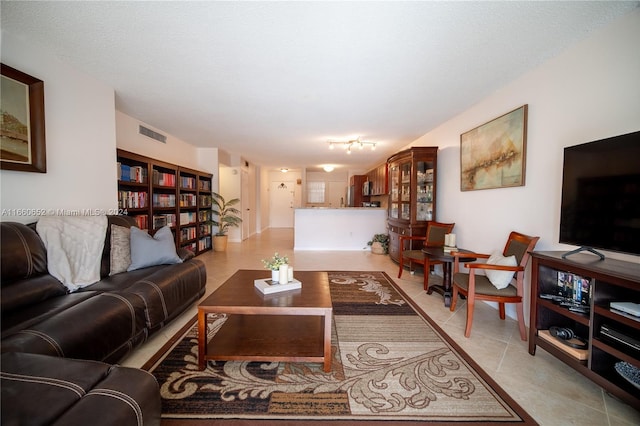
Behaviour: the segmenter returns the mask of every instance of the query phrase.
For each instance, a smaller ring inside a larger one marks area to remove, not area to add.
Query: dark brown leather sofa
[[[48,412],[56,413],[55,404],[66,405],[64,392],[44,391],[38,381],[50,375],[51,379],[67,381],[65,377],[55,377],[58,372],[65,371],[65,362],[85,363],[84,368],[97,375],[94,384],[121,376],[125,377],[148,373],[134,369],[117,368],[103,363],[116,363],[182,312],[205,293],[206,271],[204,263],[185,250],[177,250],[184,263],[154,266],[110,276],[110,234],[111,224],[130,227],[136,222],[126,216],[109,216],[101,267],[101,281],[72,293],[47,271],[47,254],[44,244],[35,230],[35,226],[9,222],[0,223],[0,247],[1,291],[0,295],[2,371],[2,424],[53,424],[64,419],[61,424],[96,424],[98,410],[84,410],[89,417],[71,423],[66,417],[52,417],[43,422],[32,422],[18,416],[40,410],[44,401],[39,401],[40,396],[47,396]],[[140,405],[157,408],[157,413],[147,413],[142,424],[155,424],[152,419],[159,418],[159,395],[157,384],[134,377],[121,378],[128,385],[117,391],[128,397],[139,391],[138,387],[152,387],[158,401],[157,407],[153,404]],[[35,370],[39,379],[34,381],[15,381],[6,379],[8,365],[12,368],[11,375],[24,374],[29,377]],[[137,424],[117,421],[118,417],[111,412],[108,417],[115,419],[102,424]],[[57,413],[62,416],[69,412],[68,408]],[[95,395],[83,387],[87,394]]]

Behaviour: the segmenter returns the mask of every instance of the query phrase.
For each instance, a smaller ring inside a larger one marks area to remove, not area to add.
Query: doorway
[[[292,228],[294,224],[294,210],[295,188],[295,181],[274,181],[270,183],[270,228]]]

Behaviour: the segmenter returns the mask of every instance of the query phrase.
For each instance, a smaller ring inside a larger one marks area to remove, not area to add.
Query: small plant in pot
[[[268,259],[263,259],[262,261],[266,269],[270,270],[272,274],[272,280],[277,281],[279,272],[280,266],[288,264],[289,260],[286,255],[281,256],[276,252],[272,258]]]
[[[214,251],[225,251],[227,244],[229,227],[238,227],[242,221],[240,216],[241,212],[237,208],[233,207],[239,203],[240,199],[236,198],[226,201],[223,196],[214,192],[212,194],[214,207],[212,224],[218,227],[218,231],[214,234]]]
[[[371,240],[366,244],[371,247],[371,252],[375,254],[387,254],[389,245],[389,236],[386,234],[375,234]]]

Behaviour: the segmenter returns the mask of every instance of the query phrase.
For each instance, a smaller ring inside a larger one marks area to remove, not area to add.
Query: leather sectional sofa
[[[126,227],[135,226],[135,221],[126,216],[109,216],[100,270],[101,281],[73,292],[48,273],[46,248],[33,225],[6,222],[0,223],[1,310],[2,392],[2,424],[150,424],[159,422],[159,394],[156,381],[141,378],[147,372],[108,365],[118,362],[153,334],[181,313],[205,293],[206,270],[203,262],[197,259],[187,250],[178,249],[177,253],[183,263],[153,266],[110,276],[111,224]],[[123,399],[110,398],[108,416],[100,416],[86,400],[89,394],[95,402],[97,393],[90,390],[96,386],[101,390],[106,382],[106,390],[100,394],[121,394]],[[50,386],[61,381],[71,383],[80,397],[72,404],[58,386]],[[42,422],[25,422],[21,416],[39,409],[47,403]],[[76,371],[84,369],[91,378],[80,384],[76,382]],[[135,422],[126,421],[115,412],[126,416],[136,412]],[[136,395],[141,395],[146,402],[136,405]],[[149,392],[157,399],[156,403],[148,403]],[[141,407],[151,411],[143,414]]]

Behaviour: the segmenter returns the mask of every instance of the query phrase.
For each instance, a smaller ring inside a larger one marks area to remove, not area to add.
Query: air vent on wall
[[[166,136],[152,130],[141,125],[139,125],[139,133],[143,135],[163,143],[166,143]]]

